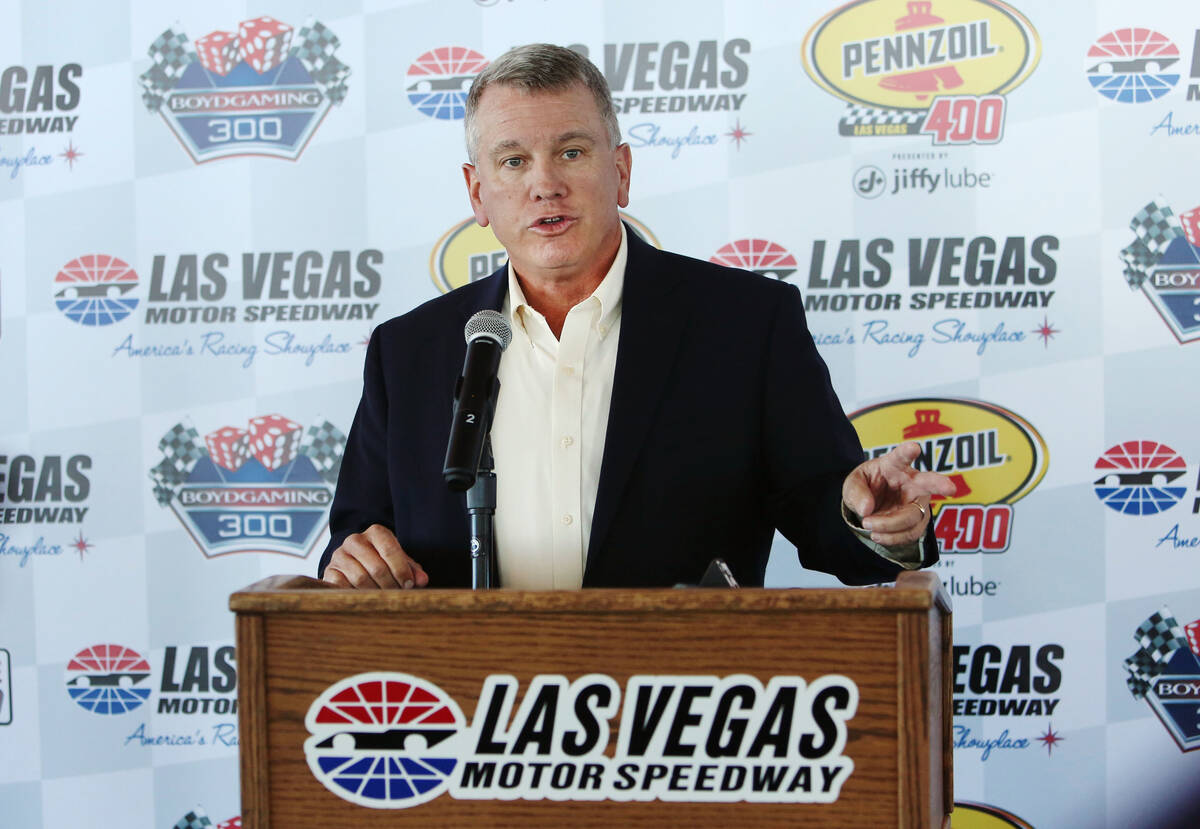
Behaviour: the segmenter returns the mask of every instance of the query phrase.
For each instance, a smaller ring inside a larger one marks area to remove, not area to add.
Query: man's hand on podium
[[[360,589],[398,589],[427,586],[429,577],[419,564],[408,556],[390,529],[380,524],[373,524],[363,532],[349,535],[333,553],[324,573],[323,580],[336,586]]]
[[[923,536],[930,517],[929,501],[932,495],[951,496],[956,490],[954,483],[946,476],[932,472],[918,472],[911,464],[921,455],[921,446],[915,442],[905,442],[884,455],[867,461],[855,468],[846,478],[843,487],[843,502],[861,518],[863,527],[871,532],[871,540],[883,546],[895,547],[914,542]]]

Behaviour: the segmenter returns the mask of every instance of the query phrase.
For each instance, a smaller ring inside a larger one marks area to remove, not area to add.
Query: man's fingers
[[[346,579],[351,587],[358,589],[377,589],[382,587],[352,552],[348,551],[346,543],[335,551],[326,572],[332,569],[339,571]],[[351,541],[348,536],[347,542]]]
[[[862,526],[873,533],[893,534],[898,533],[919,532],[923,527],[930,509],[926,503],[909,503],[894,507],[871,516],[862,518]]]
[[[851,472],[844,481],[842,497],[844,502],[856,513],[861,516],[870,514],[875,506],[874,496],[867,481],[863,464]]]
[[[409,557],[391,531],[381,525],[376,524],[371,526],[364,534],[370,539],[389,571],[390,575],[398,587],[409,588],[416,586],[425,586],[428,582],[428,577],[418,563]]]
[[[323,581],[330,583],[337,587],[344,588],[349,588],[354,587],[342,572],[331,564],[327,566],[323,576]]]
[[[958,489],[948,476],[932,472],[918,472],[911,479],[906,486],[907,491],[912,493],[913,497],[939,495],[948,497],[954,495]]]

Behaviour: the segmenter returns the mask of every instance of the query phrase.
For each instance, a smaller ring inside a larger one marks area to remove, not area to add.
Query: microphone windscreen
[[[468,344],[478,337],[487,337],[494,340],[500,345],[501,351],[507,348],[512,338],[512,331],[509,322],[501,312],[489,309],[477,312],[467,322],[464,331],[465,339]]]

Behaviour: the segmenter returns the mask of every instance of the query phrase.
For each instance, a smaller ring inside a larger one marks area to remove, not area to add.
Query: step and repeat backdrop
[[[839,394],[870,454],[916,439],[928,466],[953,477],[958,492],[936,505],[941,577],[954,598],[955,827],[1196,827],[1200,808],[1200,246],[1200,12],[1193,2],[934,0],[636,2],[632,0],[337,0],[183,3],[0,0],[0,556],[0,823],[7,827],[238,827],[237,668],[227,594],[271,573],[314,573],[369,338],[376,324],[493,270],[505,257],[490,231],[473,225],[461,177],[463,100],[474,74],[512,45],[547,40],[583,51],[608,77],[634,160],[629,224],[655,245],[796,283]],[[779,543],[768,571],[771,586],[826,585]]]

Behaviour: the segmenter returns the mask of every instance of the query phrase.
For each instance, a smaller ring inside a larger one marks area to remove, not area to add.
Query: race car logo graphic
[[[1200,206],[1177,216],[1168,204],[1153,200],[1134,215],[1129,227],[1137,237],[1119,254],[1124,266],[1124,277],[1131,290],[1141,289],[1181,344],[1200,339]]]
[[[1089,48],[1086,59],[1087,78],[1094,89],[1106,98],[1122,103],[1142,103],[1159,98],[1171,91],[1180,78],[1179,72],[1165,72],[1180,60],[1179,49],[1164,35],[1146,28],[1122,28],[1103,35]]]
[[[781,280],[789,278],[796,270],[798,265],[794,256],[782,246],[769,240],[749,238],[736,240],[723,246],[709,258],[711,262],[752,271],[761,275],[771,276]]]
[[[281,415],[275,414],[252,418],[245,428],[225,426],[200,437],[194,428],[181,422],[166,432],[157,445],[164,458],[149,471],[157,503],[172,509],[206,557],[243,552],[279,553],[307,557],[325,524],[345,445],[345,436],[328,421],[308,428]]]
[[[373,672],[348,677],[332,685],[311,704],[304,723],[310,735],[303,748],[312,774],[333,794],[357,805],[383,809],[406,808],[432,800],[446,790],[458,761],[453,738],[465,728],[466,721],[456,702],[438,687],[422,679],[403,673]]]
[[[350,69],[333,54],[340,44],[338,38],[320,22],[312,21],[295,32],[291,25],[267,16],[242,21],[234,31],[215,30],[191,43],[185,34],[167,28],[148,48],[154,64],[140,76],[146,109],[161,116],[196,163],[232,156],[261,155],[296,160],[333,104],[344,101]]]
[[[1145,699],[1183,752],[1200,748],[1200,618],[1183,627],[1178,623],[1169,608],[1164,606],[1144,620],[1136,629],[1133,637],[1139,646],[1137,651],[1123,661],[1128,688],[1135,699]]]
[[[1094,482],[1095,495],[1109,508],[1126,515],[1152,515],[1173,507],[1186,493],[1186,486],[1170,486],[1187,473],[1187,465],[1183,458],[1167,445],[1155,441],[1133,440],[1112,446],[1097,460],[1095,466],[1103,475]]]
[[[84,709],[97,714],[111,715],[122,714],[140,707],[148,698],[152,689],[138,686],[152,673],[149,664],[141,654],[129,648],[114,644],[97,644],[80,651],[69,661],[66,672],[66,687],[71,698]]]
[[[1030,22],[1019,12],[999,0],[855,0],[831,11],[815,23],[804,38],[803,57],[806,73],[824,90],[846,102],[848,109],[839,122],[839,133],[844,136],[931,135],[934,144],[994,144],[1002,139],[1007,103],[1005,95],[1027,80],[1040,59],[1040,41]]]
[[[487,66],[488,60],[481,54],[469,48],[457,46],[448,46],[434,49],[419,56],[408,69],[407,95],[410,102],[417,110],[428,116],[441,120],[458,120],[464,117],[467,94],[475,76]]]
[[[935,531],[943,553],[1000,553],[1009,549],[1014,519],[1013,504],[1035,489],[1048,469],[1048,450],[1044,440],[1032,425],[1014,412],[987,402],[947,398],[926,398],[895,401],[865,408],[849,415],[869,458],[881,456],[903,441],[917,441],[923,449],[916,467],[946,474],[957,488],[950,497],[934,496]]]
[[[138,298],[128,295],[138,284],[138,275],[131,266],[119,258],[104,254],[88,254],[72,260],[64,265],[55,276],[55,305],[68,319],[86,326],[106,326],[124,319],[138,306]]]
[[[430,275],[436,287],[444,293],[486,277],[507,262],[507,253],[495,236],[490,226],[481,228],[473,217],[461,221],[444,234],[431,251],[430,262]],[[641,239],[656,247],[662,247],[655,235],[640,221],[622,212],[618,215]]]

